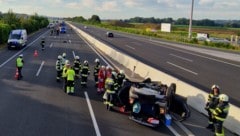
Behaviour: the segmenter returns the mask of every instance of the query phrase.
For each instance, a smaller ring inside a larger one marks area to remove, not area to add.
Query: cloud
[[[214,0],[199,0],[198,4],[203,6],[206,5],[213,5],[214,4]]]
[[[97,3],[95,0],[82,0],[81,3],[84,7],[88,7],[89,9],[89,7],[93,7],[98,4]]]
[[[134,7],[139,6],[143,3],[138,0],[124,0],[123,2],[123,6],[124,5],[127,7]]]
[[[69,2],[71,3],[66,3],[65,6],[66,7],[70,9],[80,9],[80,8],[82,5],[80,3],[76,2]]]
[[[96,7],[96,10],[99,11],[119,11],[119,9],[117,1],[105,1],[107,2],[102,2],[100,6]]]

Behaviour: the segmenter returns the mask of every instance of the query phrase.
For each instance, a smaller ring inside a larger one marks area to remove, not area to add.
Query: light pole
[[[191,39],[192,37],[192,24],[193,12],[194,0],[192,0],[191,11],[191,13],[189,23],[189,31],[188,38]]]

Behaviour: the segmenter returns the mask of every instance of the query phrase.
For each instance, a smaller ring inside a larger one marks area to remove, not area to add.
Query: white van
[[[8,49],[20,49],[24,47],[25,45],[26,47],[27,39],[27,33],[26,29],[19,29],[15,30],[12,30],[9,35],[8,42]]]

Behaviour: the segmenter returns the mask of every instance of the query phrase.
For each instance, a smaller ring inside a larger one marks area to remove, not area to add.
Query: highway
[[[173,43],[171,45],[158,39],[152,39],[148,37],[138,36],[114,31],[114,38],[110,38],[105,35],[108,30],[100,28],[90,26],[86,30],[83,25],[77,24],[75,23],[74,25],[103,42],[111,46],[115,49],[120,51],[141,61],[146,64],[158,69],[177,78],[208,92],[209,92],[210,87],[214,84],[220,85],[222,93],[227,93],[230,97],[230,102],[236,106],[240,106],[240,100],[239,102],[240,95],[237,90],[240,90],[240,61],[235,60],[231,60],[224,56],[220,58],[215,56],[221,54],[221,50],[219,54],[207,54],[199,53],[197,49],[201,50],[201,48],[195,48],[195,51],[189,51],[188,48],[194,48],[185,45]],[[239,58],[239,53],[232,53]],[[222,54],[226,54],[223,51]]]
[[[110,136],[114,135],[119,136],[144,136],[148,135],[155,136],[159,135],[166,136],[180,135],[183,136],[191,134],[198,136],[213,135],[213,133],[205,128],[207,121],[206,117],[192,109],[192,116],[186,121],[182,122],[173,122],[171,127],[167,127],[161,122],[161,126],[155,129],[140,125],[128,119],[128,116],[120,113],[107,111],[102,101],[102,96],[97,94],[92,74],[94,65],[95,58],[100,58],[101,63],[106,66],[108,62],[103,59],[107,56],[99,56],[91,46],[78,36],[75,32],[68,29],[66,34],[61,34],[58,36],[50,36],[48,29],[44,29],[28,37],[28,46],[20,50],[9,50],[6,48],[0,49],[0,87],[1,85],[0,94],[0,135],[9,136],[90,136]],[[88,60],[90,65],[91,73],[89,77],[87,88],[81,88],[79,79],[75,84],[75,95],[68,95],[63,92],[62,83],[56,83],[56,75],[55,64],[58,55],[64,52],[67,54],[67,58],[72,62],[75,55],[79,55],[81,62]],[[16,68],[15,67],[16,58],[19,54],[23,54],[25,63],[22,71],[24,78],[18,81],[14,77]],[[40,42],[42,36],[46,37],[46,50],[41,51]],[[226,130],[226,133],[231,136],[233,134]],[[39,55],[34,56],[35,49]]]

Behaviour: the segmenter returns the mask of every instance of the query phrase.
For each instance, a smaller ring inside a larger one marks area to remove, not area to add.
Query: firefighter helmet
[[[84,64],[88,64],[88,61],[86,60],[85,59]]]
[[[63,53],[62,56],[63,57],[65,58],[66,57],[66,53]]]
[[[218,85],[214,84],[215,85],[212,85],[211,89],[213,90],[215,88],[219,90],[220,90],[220,87]]]
[[[99,59],[97,57],[95,60],[95,63],[99,63]]]
[[[120,74],[124,74],[125,73],[124,70],[120,70]]]
[[[75,59],[79,59],[79,56],[75,56]]]
[[[58,55],[58,59],[62,59],[62,56],[60,55]]]
[[[228,102],[229,101],[229,97],[225,94],[220,94],[219,96],[219,100],[224,102]]]

